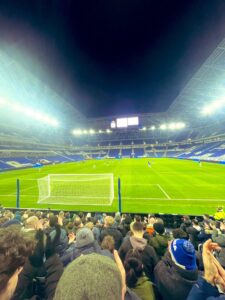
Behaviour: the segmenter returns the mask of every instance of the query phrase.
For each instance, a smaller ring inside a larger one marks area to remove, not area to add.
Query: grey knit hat
[[[111,259],[102,255],[97,254],[93,253],[88,255],[81,256],[68,265],[61,277],[58,283],[55,294],[54,300],[105,300],[121,300],[122,290],[122,281],[120,272],[115,262]]]
[[[94,237],[93,233],[89,228],[85,227],[80,229],[79,229],[76,235],[76,246],[79,248],[83,247],[90,244],[94,242]]]

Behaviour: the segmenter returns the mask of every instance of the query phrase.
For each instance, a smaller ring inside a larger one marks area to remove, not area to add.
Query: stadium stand
[[[28,210],[9,210],[1,207],[0,224],[0,249],[2,257],[1,267],[11,271],[3,278],[3,273],[0,274],[2,284],[0,286],[0,295],[2,299],[30,299],[37,296],[40,300],[51,299],[84,299],[84,294],[87,299],[121,299],[122,289],[124,294],[123,299],[166,299],[182,300],[187,299],[208,299],[208,296],[213,295],[215,299],[223,299],[213,281],[217,280],[217,284],[223,292],[225,275],[224,268],[224,246],[223,242],[225,234],[224,213],[220,208],[213,218],[205,214],[203,218],[161,215],[137,215],[121,214],[109,215],[96,213],[40,211]],[[9,290],[7,284],[14,275],[16,279],[15,285]],[[213,254],[220,245],[222,250]],[[214,217],[219,219],[216,224]],[[88,280],[88,285],[82,284]],[[9,292],[12,298],[8,296]]]

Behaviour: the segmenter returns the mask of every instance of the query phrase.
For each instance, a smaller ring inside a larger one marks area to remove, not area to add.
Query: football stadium
[[[10,66],[7,62],[12,59],[5,53],[1,51],[1,63],[6,75],[1,81],[1,90],[8,93],[5,97],[1,97],[1,120],[0,201],[4,207],[42,208],[113,212],[164,213],[191,214],[214,213],[217,208],[224,205],[225,197],[225,175],[224,166],[225,156],[224,107],[225,99],[221,96],[222,70],[218,73],[217,69],[222,63],[224,56],[225,39],[218,46],[194,75],[170,106],[168,110],[162,113],[149,113],[124,116],[116,116],[88,119],[58,96],[50,88],[45,90],[48,106],[44,111],[55,111],[54,116],[61,114],[61,122],[76,118],[78,126],[65,133],[65,127],[61,128],[57,118],[36,109],[41,101],[38,95],[42,82],[23,68],[15,61]],[[32,108],[22,101],[27,98],[31,88],[32,85]],[[17,94],[17,98],[21,99],[20,103],[11,101],[13,94]],[[20,86],[15,83],[24,78]],[[43,98],[42,108],[46,105]],[[20,125],[18,129],[18,114]],[[39,127],[34,125],[39,121]],[[52,128],[46,131],[46,126]]]
[[[225,46],[225,0],[156,1],[120,1],[30,0],[10,1],[0,1],[0,300],[208,300],[225,299]]]

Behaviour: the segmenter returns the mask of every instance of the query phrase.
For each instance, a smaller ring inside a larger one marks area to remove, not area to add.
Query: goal
[[[39,192],[38,203],[54,204],[73,205],[111,205],[114,198],[114,181],[113,174],[48,174],[50,175],[38,179],[38,188]]]

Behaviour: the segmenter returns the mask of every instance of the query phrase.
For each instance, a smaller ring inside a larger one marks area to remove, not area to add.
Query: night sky
[[[0,0],[0,41],[4,39],[10,43],[20,47],[33,55],[46,74],[47,83],[62,96],[88,117],[98,117],[102,116],[165,111],[195,72],[225,36],[225,0],[181,0],[177,1],[145,0],[44,0]]]

